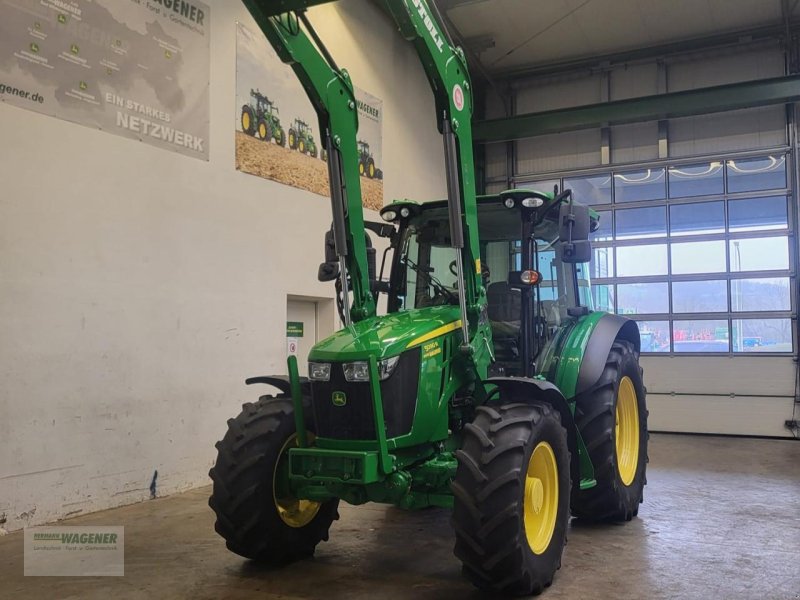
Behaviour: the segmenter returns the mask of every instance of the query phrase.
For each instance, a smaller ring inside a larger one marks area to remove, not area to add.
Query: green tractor
[[[250,136],[257,137],[263,141],[269,141],[274,139],[277,145],[286,146],[286,138],[285,133],[280,123],[278,107],[258,90],[251,90],[251,103],[243,106],[241,113],[241,124],[243,132]]]
[[[289,146],[291,149],[298,150],[300,153],[307,154],[314,158],[318,157],[318,149],[313,134],[312,127],[300,119],[295,119],[293,125],[289,130],[288,136]]]
[[[383,177],[382,171],[376,167],[374,158],[371,154],[369,144],[360,140],[358,141],[359,163],[359,175],[371,179],[382,179]]]
[[[646,480],[647,420],[638,328],[633,320],[593,310],[587,263],[591,257],[590,232],[598,227],[598,215],[572,198],[571,191],[513,190],[479,198],[475,193],[471,127],[472,101],[464,54],[451,43],[427,0],[384,0],[405,38],[413,41],[433,87],[444,142],[447,199],[421,204],[407,200],[393,202],[381,210],[382,223],[363,221],[353,83],[324,50],[303,9],[315,0],[244,0],[266,37],[297,74],[318,114],[326,144],[333,220],[317,278],[335,283],[343,329],[312,347],[307,377],[299,375],[295,356],[288,359],[288,375],[253,377],[245,383],[270,385],[279,392],[244,405],[218,444],[210,504],[217,518],[215,527],[233,553],[274,566],[312,555],[319,542],[327,540],[341,500],[354,506],[376,501],[408,509],[443,507],[451,510],[456,549],[464,575],[478,587],[518,595],[537,594],[551,584],[561,561],[570,515],[594,521],[628,521],[637,514]],[[376,235],[389,243],[379,270],[372,241]],[[379,296],[386,295],[387,315],[376,314]]]

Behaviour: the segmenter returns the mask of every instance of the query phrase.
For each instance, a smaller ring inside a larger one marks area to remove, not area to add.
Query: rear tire
[[[297,139],[296,134],[294,130],[290,128],[289,130],[288,137],[288,143],[290,148],[294,150],[297,146]]]
[[[646,401],[641,369],[634,347],[629,341],[617,341],[613,344],[608,356],[605,368],[599,380],[591,390],[580,395],[576,403],[575,419],[594,467],[597,484],[594,488],[579,491],[573,496],[572,511],[574,516],[592,521],[629,521],[638,514],[639,505],[643,500],[643,489],[646,482],[647,448],[648,438]],[[621,401],[621,407],[636,405],[636,416],[620,421],[617,408]],[[630,435],[639,440],[635,452],[630,452],[632,444]],[[630,399],[630,391],[626,379],[631,383],[636,399]],[[638,431],[631,431],[631,422],[637,422]],[[619,435],[620,445],[616,444]]]
[[[243,132],[251,136],[255,136],[256,126],[256,118],[250,106],[246,105],[242,106],[241,123]]]
[[[455,555],[463,562],[463,572],[477,587],[515,595],[538,594],[551,584],[556,570],[560,567],[569,517],[570,479],[570,460],[566,432],[560,423],[560,415],[548,405],[541,403],[516,403],[499,406],[481,406],[477,408],[475,420],[465,428],[463,447],[457,452],[458,466],[455,479],[451,486],[455,497],[452,522],[456,533]],[[538,479],[531,476],[540,451],[551,457],[552,468],[546,477]]]
[[[368,160],[367,165],[367,174],[368,178],[373,179],[375,178],[376,169],[375,166],[374,159],[370,157]]]
[[[222,440],[216,444],[218,454],[215,466],[210,470],[209,475],[213,481],[213,491],[208,503],[216,515],[215,529],[226,541],[227,548],[243,557],[270,564],[280,564],[313,555],[316,545],[327,538],[332,521],[338,518],[338,499],[314,504],[287,498],[285,492],[278,496],[276,483],[281,459],[285,461],[287,444],[294,443],[295,430],[293,406],[290,400],[282,395],[277,397],[262,396],[257,403],[246,403],[237,418],[228,420],[228,429]]]

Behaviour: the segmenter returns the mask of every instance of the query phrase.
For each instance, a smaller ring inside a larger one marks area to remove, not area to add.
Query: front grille
[[[311,382],[312,403],[317,435],[324,438],[351,440],[376,440],[372,400],[369,382],[349,382],[345,380],[341,363],[333,363],[329,382]],[[395,370],[391,376],[380,384],[387,438],[393,438],[410,432],[415,415],[420,363],[420,349],[416,348],[402,354]],[[343,392],[347,402],[341,407],[333,403],[334,392]]]

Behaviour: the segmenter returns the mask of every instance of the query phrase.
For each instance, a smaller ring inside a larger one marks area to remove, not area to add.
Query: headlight
[[[399,356],[395,356],[378,362],[378,367],[379,379],[382,381],[389,378],[395,370],[400,358]]]
[[[317,363],[309,362],[309,379],[312,381],[330,381],[331,363]]]
[[[395,211],[391,210],[387,210],[382,212],[381,211],[380,215],[383,219],[384,220],[388,222],[392,222],[397,219],[397,214]]]
[[[541,207],[544,203],[542,199],[537,197],[530,197],[522,200],[521,202],[524,207],[529,208],[536,208]]]
[[[365,361],[360,361],[356,362],[348,363],[343,364],[343,370],[346,381],[351,382],[364,382],[369,381],[369,363]],[[391,358],[385,359],[377,362],[379,378],[382,381],[390,377],[396,368],[400,357],[396,356]]]
[[[346,381],[351,382],[364,382],[369,380],[369,369],[367,361],[358,361],[360,362],[344,363],[343,366],[343,370]]]

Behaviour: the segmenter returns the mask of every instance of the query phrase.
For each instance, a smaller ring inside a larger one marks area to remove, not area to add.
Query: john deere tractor
[[[288,139],[290,148],[297,150],[301,153],[309,155],[316,159],[318,153],[317,146],[313,135],[313,131],[310,125],[299,119],[295,119],[293,125],[289,130]]]
[[[293,68],[317,111],[327,155],[333,217],[318,278],[335,284],[343,328],[311,348],[308,373],[300,376],[295,356],[287,360],[288,375],[252,377],[246,383],[271,385],[278,392],[244,405],[218,444],[210,504],[217,516],[216,529],[232,552],[273,566],[312,555],[339,515],[338,504],[386,503],[410,510],[433,506],[451,509],[456,554],[466,577],[479,587],[517,595],[537,594],[550,585],[561,562],[570,515],[589,520],[628,521],[636,515],[643,496],[647,458],[647,408],[639,359],[640,337],[635,321],[592,310],[588,264],[591,257],[590,232],[598,226],[598,216],[564,190],[513,190],[489,196],[476,197],[471,132],[472,96],[464,55],[448,37],[433,4],[425,0],[384,0],[403,36],[414,44],[434,91],[438,124],[444,145],[447,199],[432,202],[396,201],[380,211],[383,222],[364,222],[359,172],[358,121],[350,76],[336,65],[309,22],[305,8],[323,0],[243,0],[279,56]],[[388,243],[378,272],[373,240],[378,237]],[[387,315],[375,312],[380,295],[386,295]]]
[[[243,106],[241,114],[241,123],[242,129],[246,134],[257,137],[264,141],[275,140],[278,145],[286,146],[286,139],[284,131],[280,123],[278,107],[264,95],[260,91],[251,89],[251,103]]]
[[[371,154],[369,144],[360,140],[358,141],[359,163],[359,175],[368,177],[370,179],[382,179],[382,171],[376,167],[374,158]]]

